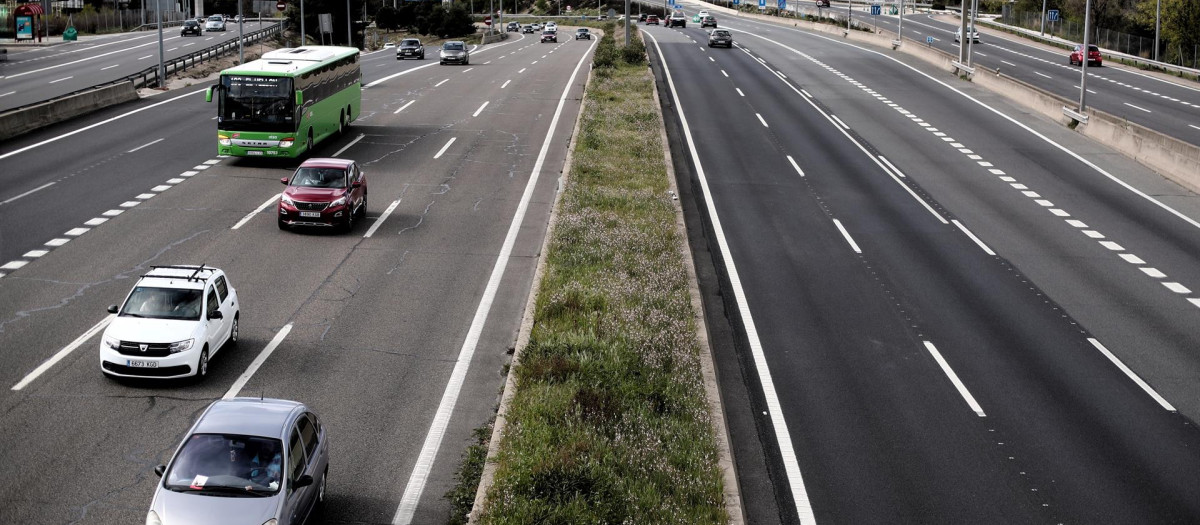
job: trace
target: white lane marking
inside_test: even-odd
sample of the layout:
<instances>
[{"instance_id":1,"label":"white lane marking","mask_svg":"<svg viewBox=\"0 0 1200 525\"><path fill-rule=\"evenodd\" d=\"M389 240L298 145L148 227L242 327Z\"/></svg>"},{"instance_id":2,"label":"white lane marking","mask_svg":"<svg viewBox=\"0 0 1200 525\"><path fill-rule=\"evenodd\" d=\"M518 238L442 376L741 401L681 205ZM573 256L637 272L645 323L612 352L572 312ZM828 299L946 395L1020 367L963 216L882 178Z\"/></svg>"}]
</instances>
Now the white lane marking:
<instances>
[{"instance_id":1,"label":"white lane marking","mask_svg":"<svg viewBox=\"0 0 1200 525\"><path fill-rule=\"evenodd\" d=\"M98 218L93 218L89 220L84 223L85 225L94 227L95 226L99 226L110 219L102 217L96 217Z\"/></svg>"},{"instance_id":2,"label":"white lane marking","mask_svg":"<svg viewBox=\"0 0 1200 525\"><path fill-rule=\"evenodd\" d=\"M0 161L12 156L74 135L112 122L146 110L184 98L196 94L202 93L205 90L198 90L140 108L131 111L79 129L53 137L31 145L0 155Z\"/></svg>"},{"instance_id":3,"label":"white lane marking","mask_svg":"<svg viewBox=\"0 0 1200 525\"><path fill-rule=\"evenodd\" d=\"M152 193L144 193L139 195L135 197L140 200L147 200L154 197L156 195Z\"/></svg>"},{"instance_id":4,"label":"white lane marking","mask_svg":"<svg viewBox=\"0 0 1200 525\"><path fill-rule=\"evenodd\" d=\"M484 65L487 65L492 63L492 61L488 61L484 62Z\"/></svg>"},{"instance_id":5,"label":"white lane marking","mask_svg":"<svg viewBox=\"0 0 1200 525\"><path fill-rule=\"evenodd\" d=\"M531 65L534 65L538 63L538 61L536 60L532 62Z\"/></svg>"},{"instance_id":6,"label":"white lane marking","mask_svg":"<svg viewBox=\"0 0 1200 525\"><path fill-rule=\"evenodd\" d=\"M183 182L187 179L181 178L172 178L165 182L168 184L178 184Z\"/></svg>"},{"instance_id":7,"label":"white lane marking","mask_svg":"<svg viewBox=\"0 0 1200 525\"><path fill-rule=\"evenodd\" d=\"M1090 238L1097 239L1102 239L1106 237L1103 234L1097 231L1093 230L1083 230L1083 233Z\"/></svg>"},{"instance_id":8,"label":"white lane marking","mask_svg":"<svg viewBox=\"0 0 1200 525\"><path fill-rule=\"evenodd\" d=\"M447 78L437 83L434 87L439 87L449 81L450 79Z\"/></svg>"},{"instance_id":9,"label":"white lane marking","mask_svg":"<svg viewBox=\"0 0 1200 525\"><path fill-rule=\"evenodd\" d=\"M929 341L923 341L924 345L934 358L943 371L950 379L960 394L967 402L973 411L980 417L987 417L981 407L943 357L933 344Z\"/></svg>"},{"instance_id":10,"label":"white lane marking","mask_svg":"<svg viewBox=\"0 0 1200 525\"><path fill-rule=\"evenodd\" d=\"M397 199L388 206L383 213L371 226L363 236L365 238L370 238L396 208L401 203L401 199Z\"/></svg>"},{"instance_id":11,"label":"white lane marking","mask_svg":"<svg viewBox=\"0 0 1200 525\"><path fill-rule=\"evenodd\" d=\"M1042 76L1049 79L1053 77L1050 76L1036 71L1033 72L1036 74Z\"/></svg>"},{"instance_id":12,"label":"white lane marking","mask_svg":"<svg viewBox=\"0 0 1200 525\"><path fill-rule=\"evenodd\" d=\"M709 56L709 60L715 63L715 59L713 57Z\"/></svg>"},{"instance_id":13,"label":"white lane marking","mask_svg":"<svg viewBox=\"0 0 1200 525\"><path fill-rule=\"evenodd\" d=\"M9 203L51 186L57 183L55 182L49 182L31 190L30 190L1 202L0 201L0 205L8 204Z\"/></svg>"},{"instance_id":14,"label":"white lane marking","mask_svg":"<svg viewBox=\"0 0 1200 525\"><path fill-rule=\"evenodd\" d=\"M394 112L394 114L398 114L399 113L410 106L414 103L415 103L415 99L405 104Z\"/></svg>"},{"instance_id":15,"label":"white lane marking","mask_svg":"<svg viewBox=\"0 0 1200 525\"><path fill-rule=\"evenodd\" d=\"M805 173L803 171L798 165L790 154L787 158L793 167L801 177L805 177Z\"/></svg>"},{"instance_id":16,"label":"white lane marking","mask_svg":"<svg viewBox=\"0 0 1200 525\"><path fill-rule=\"evenodd\" d=\"M109 324L117 314L110 314L102 320L76 339L63 348L28 374L10 389L14 391L20 391L64 358L86 342Z\"/></svg>"},{"instance_id":17,"label":"white lane marking","mask_svg":"<svg viewBox=\"0 0 1200 525\"><path fill-rule=\"evenodd\" d=\"M11 91L6 93L0 94L0 97L2 97L14 94L17 92L15 91Z\"/></svg>"},{"instance_id":18,"label":"white lane marking","mask_svg":"<svg viewBox=\"0 0 1200 525\"><path fill-rule=\"evenodd\" d=\"M461 73L465 73L470 71L474 69L473 67L469 67L461 72Z\"/></svg>"},{"instance_id":19,"label":"white lane marking","mask_svg":"<svg viewBox=\"0 0 1200 525\"><path fill-rule=\"evenodd\" d=\"M59 247L66 244L71 239L63 238L55 238L45 243L46 246Z\"/></svg>"},{"instance_id":20,"label":"white lane marking","mask_svg":"<svg viewBox=\"0 0 1200 525\"><path fill-rule=\"evenodd\" d=\"M905 174L904 174L887 159L881 155L877 157L885 164L897 175L902 178L907 178Z\"/></svg>"},{"instance_id":21,"label":"white lane marking","mask_svg":"<svg viewBox=\"0 0 1200 525\"><path fill-rule=\"evenodd\" d=\"M210 166L215 165L221 162L221 159L217 158L219 159L212 159L206 160L203 164L207 166Z\"/></svg>"},{"instance_id":22,"label":"white lane marking","mask_svg":"<svg viewBox=\"0 0 1200 525\"><path fill-rule=\"evenodd\" d=\"M334 157L338 157L344 152L356 144L364 138L366 134L361 134L345 146L332 155Z\"/></svg>"},{"instance_id":23,"label":"white lane marking","mask_svg":"<svg viewBox=\"0 0 1200 525\"><path fill-rule=\"evenodd\" d=\"M191 177L197 174L199 172L195 171L185 171L180 174L181 177Z\"/></svg>"},{"instance_id":24,"label":"white lane marking","mask_svg":"<svg viewBox=\"0 0 1200 525\"><path fill-rule=\"evenodd\" d=\"M369 83L363 86L365 88L372 88L394 78L411 73L415 71L439 64L433 61L432 63L416 67L387 76Z\"/></svg>"},{"instance_id":25,"label":"white lane marking","mask_svg":"<svg viewBox=\"0 0 1200 525\"><path fill-rule=\"evenodd\" d=\"M85 233L91 229L89 228L76 227L63 233L65 235L73 237L77 237Z\"/></svg>"},{"instance_id":26,"label":"white lane marking","mask_svg":"<svg viewBox=\"0 0 1200 525\"><path fill-rule=\"evenodd\" d=\"M39 258L45 255L50 252L47 250L42 250L32 250L22 255L22 257L31 258Z\"/></svg>"},{"instance_id":27,"label":"white lane marking","mask_svg":"<svg viewBox=\"0 0 1200 525\"><path fill-rule=\"evenodd\" d=\"M0 266L0 269L7 270L15 270L23 267L28 264L28 261L19 260L15 260Z\"/></svg>"},{"instance_id":28,"label":"white lane marking","mask_svg":"<svg viewBox=\"0 0 1200 525\"><path fill-rule=\"evenodd\" d=\"M101 71L117 67L119 67L119 64L115 64L113 65L112 65L101 68Z\"/></svg>"},{"instance_id":29,"label":"white lane marking","mask_svg":"<svg viewBox=\"0 0 1200 525\"><path fill-rule=\"evenodd\" d=\"M452 144L456 141L456 137L453 137L435 154L434 159L437 159L441 157Z\"/></svg>"},{"instance_id":30,"label":"white lane marking","mask_svg":"<svg viewBox=\"0 0 1200 525\"><path fill-rule=\"evenodd\" d=\"M1151 113L1151 111L1132 104L1126 102L1124 105L1128 106L1133 108L1144 112Z\"/></svg>"},{"instance_id":31,"label":"white lane marking","mask_svg":"<svg viewBox=\"0 0 1200 525\"><path fill-rule=\"evenodd\" d=\"M503 89L507 87L511 81L511 79L507 80L502 84L501 89Z\"/></svg>"},{"instance_id":32,"label":"white lane marking","mask_svg":"<svg viewBox=\"0 0 1200 525\"><path fill-rule=\"evenodd\" d=\"M1094 91L1089 89L1088 88L1087 92L1092 94L1096 94L1098 93ZM1081 87L1077 85L1076 84L1075 88L1078 89Z\"/></svg>"},{"instance_id":33,"label":"white lane marking","mask_svg":"<svg viewBox=\"0 0 1200 525\"><path fill-rule=\"evenodd\" d=\"M1102 344L1096 339L1092 338L1088 338L1089 342L1141 388L1165 409L1171 412L1176 412L1175 408L1113 354Z\"/></svg>"},{"instance_id":34,"label":"white lane marking","mask_svg":"<svg viewBox=\"0 0 1200 525\"><path fill-rule=\"evenodd\" d=\"M847 125L836 116L831 114L830 117L831 118L839 125L843 128L847 130L851 128Z\"/></svg>"},{"instance_id":35,"label":"white lane marking","mask_svg":"<svg viewBox=\"0 0 1200 525\"><path fill-rule=\"evenodd\" d=\"M282 194L282 193L273 196L266 201L254 210L245 216L231 227L231 230L237 230L258 214L262 212L265 208L278 201Z\"/></svg>"},{"instance_id":36,"label":"white lane marking","mask_svg":"<svg viewBox=\"0 0 1200 525\"><path fill-rule=\"evenodd\" d=\"M1171 291L1180 294L1190 294L1191 290L1179 283L1175 282L1164 282L1163 285Z\"/></svg>"},{"instance_id":37,"label":"white lane marking","mask_svg":"<svg viewBox=\"0 0 1200 525\"><path fill-rule=\"evenodd\" d=\"M833 222L837 228L851 247L856 253L860 254L863 252L854 240L849 233L838 219L833 219Z\"/></svg>"},{"instance_id":38,"label":"white lane marking","mask_svg":"<svg viewBox=\"0 0 1200 525\"><path fill-rule=\"evenodd\" d=\"M472 115L472 117L478 117L480 114L486 107L490 102L491 101L485 101Z\"/></svg>"},{"instance_id":39,"label":"white lane marking","mask_svg":"<svg viewBox=\"0 0 1200 525\"><path fill-rule=\"evenodd\" d=\"M728 73L724 70L722 68L721 73L727 78L729 77Z\"/></svg>"},{"instance_id":40,"label":"white lane marking","mask_svg":"<svg viewBox=\"0 0 1200 525\"><path fill-rule=\"evenodd\" d=\"M756 113L756 116L762 125L769 128L769 126L763 117L758 113Z\"/></svg>"},{"instance_id":41,"label":"white lane marking","mask_svg":"<svg viewBox=\"0 0 1200 525\"><path fill-rule=\"evenodd\" d=\"M1162 272L1156 268L1150 267L1144 267L1139 269L1151 277L1157 279L1161 279L1167 276Z\"/></svg>"},{"instance_id":42,"label":"white lane marking","mask_svg":"<svg viewBox=\"0 0 1200 525\"><path fill-rule=\"evenodd\" d=\"M74 78L73 76L69 76L69 77L62 78L47 82L50 84L52 84L67 80Z\"/></svg>"},{"instance_id":43,"label":"white lane marking","mask_svg":"<svg viewBox=\"0 0 1200 525\"><path fill-rule=\"evenodd\" d=\"M741 88L735 88L735 89L740 96L745 97L744 93L739 89Z\"/></svg>"},{"instance_id":44,"label":"white lane marking","mask_svg":"<svg viewBox=\"0 0 1200 525\"><path fill-rule=\"evenodd\" d=\"M1100 241L1100 244L1106 248L1112 251L1124 251L1124 248L1119 244L1115 242L1109 241Z\"/></svg>"},{"instance_id":45,"label":"white lane marking","mask_svg":"<svg viewBox=\"0 0 1200 525\"><path fill-rule=\"evenodd\" d=\"M243 372L224 395L222 399L229 399L235 397L266 360L275 350L292 329L293 324L288 322L275 336L252 362L244 373Z\"/></svg>"},{"instance_id":46,"label":"white lane marking","mask_svg":"<svg viewBox=\"0 0 1200 525\"><path fill-rule=\"evenodd\" d=\"M527 68L523 68L518 71L518 74L521 74L525 72Z\"/></svg>"},{"instance_id":47,"label":"white lane marking","mask_svg":"<svg viewBox=\"0 0 1200 525\"><path fill-rule=\"evenodd\" d=\"M142 202L140 201L126 201L120 205L121 207L130 208L134 207L140 204Z\"/></svg>"},{"instance_id":48,"label":"white lane marking","mask_svg":"<svg viewBox=\"0 0 1200 525\"><path fill-rule=\"evenodd\" d=\"M566 84L528 181L485 289L430 428L404 492L400 504L392 521L393 525L408 525L412 522L416 509L455 406L478 343L486 319L490 311L534 190L538 181L568 95L582 66L588 57L586 50ZM589 44L589 51L595 44Z\"/></svg>"},{"instance_id":49,"label":"white lane marking","mask_svg":"<svg viewBox=\"0 0 1200 525\"><path fill-rule=\"evenodd\" d=\"M171 188L173 186L167 185L159 185L152 188L151 191L157 192L161 192L166 191L166 190Z\"/></svg>"},{"instance_id":50,"label":"white lane marking","mask_svg":"<svg viewBox=\"0 0 1200 525\"><path fill-rule=\"evenodd\" d=\"M1192 125L1193 124L1188 124L1188 126L1195 129L1200 130L1200 126Z\"/></svg>"},{"instance_id":51,"label":"white lane marking","mask_svg":"<svg viewBox=\"0 0 1200 525\"><path fill-rule=\"evenodd\" d=\"M1118 255L1125 261L1135 265L1143 265L1147 263L1139 257L1133 254L1124 253Z\"/></svg>"},{"instance_id":52,"label":"white lane marking","mask_svg":"<svg viewBox=\"0 0 1200 525\"><path fill-rule=\"evenodd\" d=\"M806 490L786 421L783 416L782 409L750 308L719 217L716 212L715 205L684 110L680 103L669 67L656 38L649 32L644 32L653 42L659 57L663 57L663 67L702 191L722 259L725 264L744 327L776 440L795 504L798 517L803 525L816 524L815 515Z\"/></svg>"},{"instance_id":53,"label":"white lane marking","mask_svg":"<svg viewBox=\"0 0 1200 525\"><path fill-rule=\"evenodd\" d=\"M151 58L154 55L145 55L147 56L139 57L138 60L142 60Z\"/></svg>"},{"instance_id":54,"label":"white lane marking","mask_svg":"<svg viewBox=\"0 0 1200 525\"><path fill-rule=\"evenodd\" d=\"M957 220L950 221L972 240L986 253L991 256L995 256L997 254L992 250L981 240L967 228Z\"/></svg>"}]
</instances>

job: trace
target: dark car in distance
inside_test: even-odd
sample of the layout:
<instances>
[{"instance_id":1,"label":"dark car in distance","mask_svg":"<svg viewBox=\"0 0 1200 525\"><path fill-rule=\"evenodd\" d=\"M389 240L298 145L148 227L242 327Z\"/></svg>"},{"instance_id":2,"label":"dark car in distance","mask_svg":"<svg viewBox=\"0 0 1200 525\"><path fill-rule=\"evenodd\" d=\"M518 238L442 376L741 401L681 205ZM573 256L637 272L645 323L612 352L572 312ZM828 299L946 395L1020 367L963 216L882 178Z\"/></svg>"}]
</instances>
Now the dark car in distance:
<instances>
[{"instance_id":1,"label":"dark car in distance","mask_svg":"<svg viewBox=\"0 0 1200 525\"><path fill-rule=\"evenodd\" d=\"M521 25L517 22L509 22L507 25L506 32L517 32L521 31Z\"/></svg>"},{"instance_id":2,"label":"dark car in distance","mask_svg":"<svg viewBox=\"0 0 1200 525\"><path fill-rule=\"evenodd\" d=\"M553 42L557 43L557 32L548 30L542 32L540 39L540 43Z\"/></svg>"},{"instance_id":3,"label":"dark car in distance","mask_svg":"<svg viewBox=\"0 0 1200 525\"><path fill-rule=\"evenodd\" d=\"M190 34L200 36L203 30L201 24L195 20L189 19L182 22L180 37L186 36Z\"/></svg>"},{"instance_id":4,"label":"dark car in distance","mask_svg":"<svg viewBox=\"0 0 1200 525\"><path fill-rule=\"evenodd\" d=\"M713 47L722 46L730 48L732 47L733 40L732 33L726 29L713 29L709 34L708 43L708 47Z\"/></svg>"},{"instance_id":5,"label":"dark car in distance","mask_svg":"<svg viewBox=\"0 0 1200 525\"><path fill-rule=\"evenodd\" d=\"M355 220L365 218L367 202L367 180L355 161L335 158L313 158L302 163L290 178L282 178L281 182L287 186L280 198L278 209L278 223L280 230L298 226L335 227L347 232L352 229Z\"/></svg>"},{"instance_id":6,"label":"dark car in distance","mask_svg":"<svg viewBox=\"0 0 1200 525\"><path fill-rule=\"evenodd\" d=\"M403 39L397 48L396 53L396 59L401 60L407 58L416 58L422 60L425 58L424 48L419 39Z\"/></svg>"},{"instance_id":7,"label":"dark car in distance","mask_svg":"<svg viewBox=\"0 0 1200 525\"><path fill-rule=\"evenodd\" d=\"M591 39L591 34L587 28L578 28L574 37L576 40L581 39Z\"/></svg>"}]
</instances>

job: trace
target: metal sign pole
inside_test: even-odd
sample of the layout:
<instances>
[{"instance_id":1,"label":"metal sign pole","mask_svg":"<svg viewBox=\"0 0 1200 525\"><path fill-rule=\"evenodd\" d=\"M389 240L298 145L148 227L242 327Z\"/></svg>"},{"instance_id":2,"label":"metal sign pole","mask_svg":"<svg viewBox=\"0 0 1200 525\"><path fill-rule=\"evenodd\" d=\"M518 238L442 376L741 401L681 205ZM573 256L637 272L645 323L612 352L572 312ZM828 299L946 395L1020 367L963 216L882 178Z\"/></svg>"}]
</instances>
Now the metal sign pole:
<instances>
[{"instance_id":1,"label":"metal sign pole","mask_svg":"<svg viewBox=\"0 0 1200 525\"><path fill-rule=\"evenodd\" d=\"M1086 0L1085 5L1084 35L1081 50L1081 77L1079 107L1078 111L1082 116L1086 108L1086 93L1087 68L1089 57L1090 7L1092 1Z\"/></svg>"},{"instance_id":2,"label":"metal sign pole","mask_svg":"<svg viewBox=\"0 0 1200 525\"><path fill-rule=\"evenodd\" d=\"M158 71L159 87L165 89L166 85L163 41L162 26L162 18L161 13L160 0L156 0L155 6L156 8L156 17L158 29L159 66L158 67Z\"/></svg>"}]
</instances>

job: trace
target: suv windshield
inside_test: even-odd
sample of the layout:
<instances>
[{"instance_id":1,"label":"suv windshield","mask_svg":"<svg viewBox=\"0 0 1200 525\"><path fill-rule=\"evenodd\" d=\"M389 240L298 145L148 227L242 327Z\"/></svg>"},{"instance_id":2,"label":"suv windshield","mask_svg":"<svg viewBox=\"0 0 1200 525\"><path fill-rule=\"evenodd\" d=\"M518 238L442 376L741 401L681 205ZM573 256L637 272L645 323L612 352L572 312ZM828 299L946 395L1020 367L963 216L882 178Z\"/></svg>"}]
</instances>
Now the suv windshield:
<instances>
[{"instance_id":1,"label":"suv windshield","mask_svg":"<svg viewBox=\"0 0 1200 525\"><path fill-rule=\"evenodd\" d=\"M291 78L224 75L221 77L218 101L218 128L242 131L268 131L293 132L295 127L293 84Z\"/></svg>"},{"instance_id":2,"label":"suv windshield","mask_svg":"<svg viewBox=\"0 0 1200 525\"><path fill-rule=\"evenodd\" d=\"M406 39L401 41L400 46L404 47L408 47L410 46L415 47L420 45L419 40L413 39Z\"/></svg>"},{"instance_id":3,"label":"suv windshield","mask_svg":"<svg viewBox=\"0 0 1200 525\"><path fill-rule=\"evenodd\" d=\"M329 188L346 188L346 173L344 170L335 168L302 168L298 169L291 180L290 185L295 186Z\"/></svg>"},{"instance_id":4,"label":"suv windshield","mask_svg":"<svg viewBox=\"0 0 1200 525\"><path fill-rule=\"evenodd\" d=\"M152 287L136 286L126 302L119 315L124 316L163 319L188 320L200 320L202 291L197 289L160 288Z\"/></svg>"},{"instance_id":5,"label":"suv windshield","mask_svg":"<svg viewBox=\"0 0 1200 525\"><path fill-rule=\"evenodd\" d=\"M195 434L189 438L173 461L170 471L164 476L164 488L179 492L195 492L223 496L268 496L277 493L281 487L282 473L282 443L278 439L250 436L222 434Z\"/></svg>"}]
</instances>

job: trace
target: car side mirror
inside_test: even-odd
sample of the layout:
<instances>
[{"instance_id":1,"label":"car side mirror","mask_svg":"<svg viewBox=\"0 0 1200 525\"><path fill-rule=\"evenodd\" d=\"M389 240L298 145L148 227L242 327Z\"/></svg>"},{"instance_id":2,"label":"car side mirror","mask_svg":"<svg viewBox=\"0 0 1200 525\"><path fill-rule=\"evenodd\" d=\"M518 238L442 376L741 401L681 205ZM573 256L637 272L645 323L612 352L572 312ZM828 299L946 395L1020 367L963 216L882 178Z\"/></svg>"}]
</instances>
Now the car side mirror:
<instances>
[{"instance_id":1,"label":"car side mirror","mask_svg":"<svg viewBox=\"0 0 1200 525\"><path fill-rule=\"evenodd\" d=\"M351 183L352 188L360 188L362 185L361 181L355 181Z\"/></svg>"},{"instance_id":2,"label":"car side mirror","mask_svg":"<svg viewBox=\"0 0 1200 525\"><path fill-rule=\"evenodd\" d=\"M118 305L113 304L115 305L110 305L107 309L108 312L114 314L118 313L119 309Z\"/></svg>"},{"instance_id":3,"label":"car side mirror","mask_svg":"<svg viewBox=\"0 0 1200 525\"><path fill-rule=\"evenodd\" d=\"M302 488L313 484L314 480L311 475L304 474L293 483L293 488L296 489Z\"/></svg>"},{"instance_id":4,"label":"car side mirror","mask_svg":"<svg viewBox=\"0 0 1200 525\"><path fill-rule=\"evenodd\" d=\"M223 316L219 310L218 310L211 312L208 317L211 320L218 320L223 318Z\"/></svg>"},{"instance_id":5,"label":"car side mirror","mask_svg":"<svg viewBox=\"0 0 1200 525\"><path fill-rule=\"evenodd\" d=\"M285 177L283 178L280 179L280 180L282 184L287 185L289 181L289 178Z\"/></svg>"},{"instance_id":6,"label":"car side mirror","mask_svg":"<svg viewBox=\"0 0 1200 525\"><path fill-rule=\"evenodd\" d=\"M155 473L158 477L162 477L164 475L166 466L164 465L159 465L153 468Z\"/></svg>"}]
</instances>

